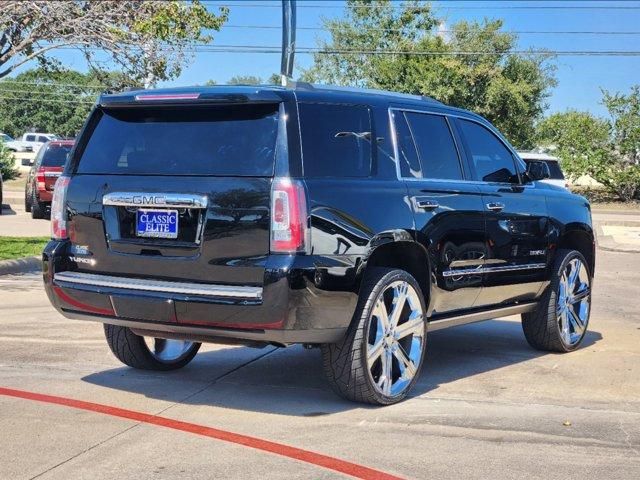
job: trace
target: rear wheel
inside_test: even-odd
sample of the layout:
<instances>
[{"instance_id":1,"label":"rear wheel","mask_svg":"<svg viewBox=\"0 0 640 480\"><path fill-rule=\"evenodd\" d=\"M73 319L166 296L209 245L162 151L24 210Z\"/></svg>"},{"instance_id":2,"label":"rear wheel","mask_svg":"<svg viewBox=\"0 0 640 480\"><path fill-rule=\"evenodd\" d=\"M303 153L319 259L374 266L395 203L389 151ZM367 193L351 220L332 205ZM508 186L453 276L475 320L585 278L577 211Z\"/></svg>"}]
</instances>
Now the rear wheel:
<instances>
[{"instance_id":1,"label":"rear wheel","mask_svg":"<svg viewBox=\"0 0 640 480\"><path fill-rule=\"evenodd\" d=\"M181 368L188 364L196 355L200 347L200 343L178 340L173 340L158 338L144 337L134 334L128 327L104 324L104 330L108 345L116 357L123 363L134 368L146 370L167 371Z\"/></svg>"},{"instance_id":2,"label":"rear wheel","mask_svg":"<svg viewBox=\"0 0 640 480\"><path fill-rule=\"evenodd\" d=\"M31 197L30 208L31 206L31 217L34 219L43 219L45 216L45 205L39 201L34 191Z\"/></svg>"},{"instance_id":3,"label":"rear wheel","mask_svg":"<svg viewBox=\"0 0 640 480\"><path fill-rule=\"evenodd\" d=\"M580 252L573 250L559 250L555 264L551 283L542 297L536 310L522 315L522 323L525 336L529 344L536 349L545 351L568 352L577 349L586 334L590 316L591 292L591 279L586 260Z\"/></svg>"},{"instance_id":4,"label":"rear wheel","mask_svg":"<svg viewBox=\"0 0 640 480\"><path fill-rule=\"evenodd\" d=\"M402 270L376 268L369 273L363 282L358 306L351 327L341 343L322 345L325 372L333 389L340 395L349 400L381 405L387 405L397 403L406 397L418 378L424 359L426 347L425 303L419 285L411 275Z\"/></svg>"},{"instance_id":5,"label":"rear wheel","mask_svg":"<svg viewBox=\"0 0 640 480\"><path fill-rule=\"evenodd\" d=\"M25 210L27 213L31 212L31 200L25 189Z\"/></svg>"}]
</instances>

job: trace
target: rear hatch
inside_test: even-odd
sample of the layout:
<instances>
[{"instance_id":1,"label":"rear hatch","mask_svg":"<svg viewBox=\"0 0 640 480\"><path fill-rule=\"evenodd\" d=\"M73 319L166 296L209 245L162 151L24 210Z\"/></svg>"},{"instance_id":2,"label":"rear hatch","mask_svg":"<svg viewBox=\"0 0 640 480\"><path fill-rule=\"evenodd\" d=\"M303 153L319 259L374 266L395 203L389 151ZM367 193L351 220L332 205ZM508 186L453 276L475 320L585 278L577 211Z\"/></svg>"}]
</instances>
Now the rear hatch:
<instances>
[{"instance_id":1,"label":"rear hatch","mask_svg":"<svg viewBox=\"0 0 640 480\"><path fill-rule=\"evenodd\" d=\"M264 265L269 252L270 192L274 168L280 115L278 103L259 104L166 106L122 106L96 109L76 154L67 196L72 264L77 271L122 277L185 282L251 286L261 286L264 278Z\"/></svg>"},{"instance_id":2,"label":"rear hatch","mask_svg":"<svg viewBox=\"0 0 640 480\"><path fill-rule=\"evenodd\" d=\"M50 195L53 190L58 177L61 175L69 153L72 148L73 144L69 143L61 144L49 144L43 154L42 159L37 173L38 179L38 188L41 193L44 192L50 193L46 200L51 200Z\"/></svg>"}]
</instances>

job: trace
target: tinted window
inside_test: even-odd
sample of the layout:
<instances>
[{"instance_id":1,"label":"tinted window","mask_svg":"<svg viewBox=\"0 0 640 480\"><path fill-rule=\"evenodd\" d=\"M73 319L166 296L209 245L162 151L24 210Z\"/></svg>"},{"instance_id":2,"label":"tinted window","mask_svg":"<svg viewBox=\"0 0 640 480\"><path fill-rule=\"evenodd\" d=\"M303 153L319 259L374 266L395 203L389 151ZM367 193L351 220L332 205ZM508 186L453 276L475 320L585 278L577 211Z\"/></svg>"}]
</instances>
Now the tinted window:
<instances>
[{"instance_id":1,"label":"tinted window","mask_svg":"<svg viewBox=\"0 0 640 480\"><path fill-rule=\"evenodd\" d=\"M562 180L565 178L563 173L557 161L555 161L541 160L543 161L547 164L550 172L550 178L553 179ZM526 160L527 164L530 161L534 161L532 160Z\"/></svg>"},{"instance_id":2,"label":"tinted window","mask_svg":"<svg viewBox=\"0 0 640 480\"><path fill-rule=\"evenodd\" d=\"M34 136L36 135L27 135L26 137L26 141L33 142L34 142L36 137Z\"/></svg>"},{"instance_id":3,"label":"tinted window","mask_svg":"<svg viewBox=\"0 0 640 480\"><path fill-rule=\"evenodd\" d=\"M304 169L305 177L365 177L370 175L372 150L371 145L371 126L369 108L362 106L319 104L308 104L300 103L299 107Z\"/></svg>"},{"instance_id":4,"label":"tinted window","mask_svg":"<svg viewBox=\"0 0 640 480\"><path fill-rule=\"evenodd\" d=\"M233 176L271 176L273 171L278 123L278 105L254 105L226 107L118 109L103 111L83 153L77 171L78 173L105 174L210 175Z\"/></svg>"},{"instance_id":5,"label":"tinted window","mask_svg":"<svg viewBox=\"0 0 640 480\"><path fill-rule=\"evenodd\" d=\"M405 178L422 178L422 171L418 157L416 147L408 125L404 113L400 112L393 112L398 146L399 161L401 176Z\"/></svg>"},{"instance_id":6,"label":"tinted window","mask_svg":"<svg viewBox=\"0 0 640 480\"><path fill-rule=\"evenodd\" d=\"M38 136L37 140L38 142L45 143L49 141L49 138L42 136Z\"/></svg>"},{"instance_id":7,"label":"tinted window","mask_svg":"<svg viewBox=\"0 0 640 480\"><path fill-rule=\"evenodd\" d=\"M49 145L44 152L42 157L41 166L59 167L64 166L67 156L70 151L72 147L71 145Z\"/></svg>"},{"instance_id":8,"label":"tinted window","mask_svg":"<svg viewBox=\"0 0 640 480\"><path fill-rule=\"evenodd\" d=\"M424 177L435 179L462 179L462 172L455 144L450 130L446 120L443 116L407 112L406 116L418 150Z\"/></svg>"},{"instance_id":9,"label":"tinted window","mask_svg":"<svg viewBox=\"0 0 640 480\"><path fill-rule=\"evenodd\" d=\"M464 120L460 120L459 123L466 141L475 169L478 180L490 182L501 182L505 183L510 182L517 183L519 180L517 174L513 157L511 153L504 145L494 134L484 127L474 122Z\"/></svg>"}]
</instances>

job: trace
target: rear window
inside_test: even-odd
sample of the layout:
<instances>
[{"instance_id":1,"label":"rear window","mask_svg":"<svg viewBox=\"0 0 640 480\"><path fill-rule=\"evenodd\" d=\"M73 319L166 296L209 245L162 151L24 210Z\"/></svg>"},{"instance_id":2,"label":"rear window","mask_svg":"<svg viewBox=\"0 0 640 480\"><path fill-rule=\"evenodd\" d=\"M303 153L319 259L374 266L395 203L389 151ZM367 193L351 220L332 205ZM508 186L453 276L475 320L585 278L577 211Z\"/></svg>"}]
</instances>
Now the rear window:
<instances>
[{"instance_id":1,"label":"rear window","mask_svg":"<svg viewBox=\"0 0 640 480\"><path fill-rule=\"evenodd\" d=\"M310 103L300 103L299 107L304 169L305 177L368 177L371 173L371 159L372 155L371 140L371 123L369 110L366 106Z\"/></svg>"},{"instance_id":2,"label":"rear window","mask_svg":"<svg viewBox=\"0 0 640 480\"><path fill-rule=\"evenodd\" d=\"M42 158L41 166L52 167L63 167L67 159L68 154L73 147L70 145L59 145L55 146L51 145L46 148Z\"/></svg>"},{"instance_id":3,"label":"rear window","mask_svg":"<svg viewBox=\"0 0 640 480\"><path fill-rule=\"evenodd\" d=\"M278 127L278 104L259 105L248 105L217 107L161 108L128 108L99 111L100 117L82 154L77 170L81 174L180 175L261 176L272 176L274 168L275 150Z\"/></svg>"},{"instance_id":4,"label":"rear window","mask_svg":"<svg viewBox=\"0 0 640 480\"><path fill-rule=\"evenodd\" d=\"M549 168L550 174L550 178L553 179L563 180L565 178L561 169L558 163L559 162L551 161L546 161L547 164Z\"/></svg>"}]
</instances>

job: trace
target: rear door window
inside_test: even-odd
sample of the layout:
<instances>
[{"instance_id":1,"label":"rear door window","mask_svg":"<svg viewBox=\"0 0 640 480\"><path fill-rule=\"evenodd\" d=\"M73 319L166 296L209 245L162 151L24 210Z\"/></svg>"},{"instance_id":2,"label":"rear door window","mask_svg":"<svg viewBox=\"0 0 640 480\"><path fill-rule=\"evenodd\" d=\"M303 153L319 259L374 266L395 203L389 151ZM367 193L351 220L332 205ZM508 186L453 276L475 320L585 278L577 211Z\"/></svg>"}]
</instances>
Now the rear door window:
<instances>
[{"instance_id":1,"label":"rear door window","mask_svg":"<svg viewBox=\"0 0 640 480\"><path fill-rule=\"evenodd\" d=\"M42 158L41 166L54 167L60 167L64 166L67 159L68 154L73 147L70 145L49 145L43 155Z\"/></svg>"},{"instance_id":2,"label":"rear door window","mask_svg":"<svg viewBox=\"0 0 640 480\"><path fill-rule=\"evenodd\" d=\"M549 168L550 174L550 179L564 180L564 175L560 167L558 162L554 161L546 161L547 164Z\"/></svg>"},{"instance_id":3,"label":"rear door window","mask_svg":"<svg viewBox=\"0 0 640 480\"><path fill-rule=\"evenodd\" d=\"M406 112L406 117L415 142L422 167L423 177L431 179L442 179L461 180L463 176L459 158L453 137L445 117L431 114L410 112Z\"/></svg>"},{"instance_id":4,"label":"rear door window","mask_svg":"<svg viewBox=\"0 0 640 480\"><path fill-rule=\"evenodd\" d=\"M276 142L278 131L278 104L252 104L219 107L147 108L122 108L100 111L98 120L82 153L77 170L81 174L176 175L246 176L273 176Z\"/></svg>"},{"instance_id":5,"label":"rear door window","mask_svg":"<svg viewBox=\"0 0 640 480\"><path fill-rule=\"evenodd\" d=\"M476 122L459 119L459 125L465 140L469 155L472 159L474 169L478 180L489 182L510 183L519 183L519 178L516 169L513 155L509 150L491 131Z\"/></svg>"},{"instance_id":6,"label":"rear door window","mask_svg":"<svg viewBox=\"0 0 640 480\"><path fill-rule=\"evenodd\" d=\"M306 177L368 177L371 173L372 154L371 141L372 134L371 127L370 110L367 106L312 103L299 103L301 139L303 155L304 173Z\"/></svg>"}]
</instances>

